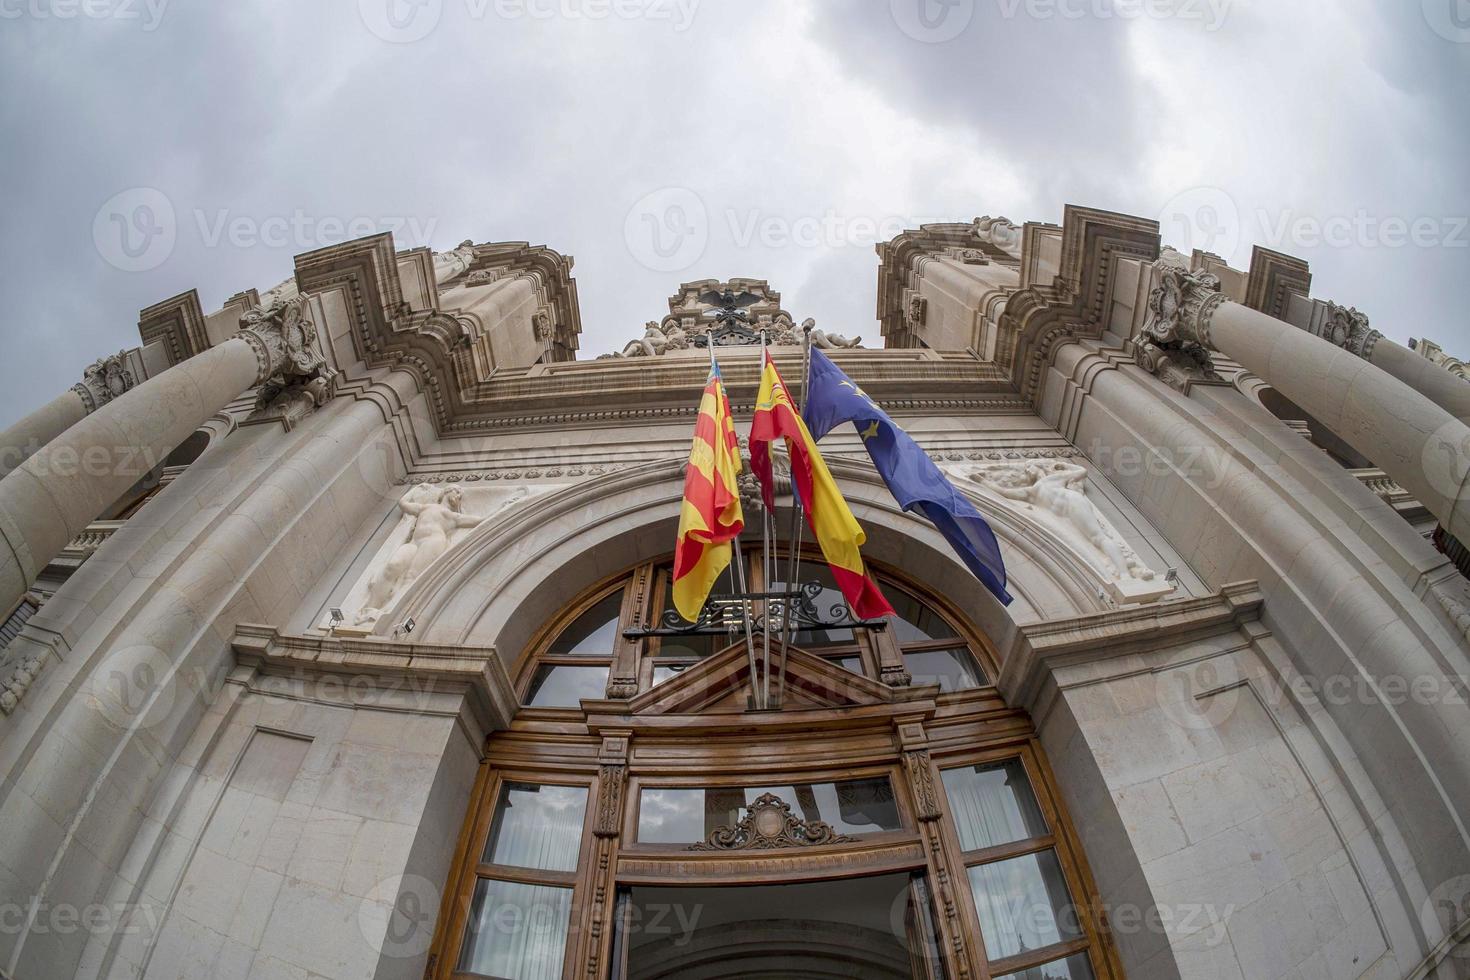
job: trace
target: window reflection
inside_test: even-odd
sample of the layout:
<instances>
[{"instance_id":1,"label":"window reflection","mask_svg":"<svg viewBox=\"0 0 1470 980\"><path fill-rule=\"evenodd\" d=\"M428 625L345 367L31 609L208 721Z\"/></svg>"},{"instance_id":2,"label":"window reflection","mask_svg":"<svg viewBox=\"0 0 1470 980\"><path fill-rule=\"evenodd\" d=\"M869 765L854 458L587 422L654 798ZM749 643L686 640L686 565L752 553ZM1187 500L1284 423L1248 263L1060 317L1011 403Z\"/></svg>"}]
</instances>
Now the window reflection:
<instances>
[{"instance_id":1,"label":"window reflection","mask_svg":"<svg viewBox=\"0 0 1470 980\"><path fill-rule=\"evenodd\" d=\"M901 829L901 822L891 785L886 776L845 782L756 787L644 788L640 796L638 841L647 844L693 843L704 839L715 829L737 823L744 814L744 808L768 792L790 805L793 812L806 821L821 820L831 825L836 833L854 835Z\"/></svg>"},{"instance_id":2,"label":"window reflection","mask_svg":"<svg viewBox=\"0 0 1470 980\"><path fill-rule=\"evenodd\" d=\"M583 699L599 700L605 697L609 670L607 666L586 667L543 665L536 672L525 701L528 707L578 707Z\"/></svg>"},{"instance_id":3,"label":"window reflection","mask_svg":"<svg viewBox=\"0 0 1470 980\"><path fill-rule=\"evenodd\" d=\"M985 675L967 648L936 650L906 651L904 657L914 685L938 684L942 693L974 689L988 684Z\"/></svg>"},{"instance_id":4,"label":"window reflection","mask_svg":"<svg viewBox=\"0 0 1470 980\"><path fill-rule=\"evenodd\" d=\"M621 607L623 599L623 590L619 589L599 601L580 616L560 634L546 652L551 655L562 656L611 656L615 650Z\"/></svg>"},{"instance_id":5,"label":"window reflection","mask_svg":"<svg viewBox=\"0 0 1470 980\"><path fill-rule=\"evenodd\" d=\"M885 582L883 588L898 617L893 627L899 643L949 639L958 635L951 625L936 612L911 594Z\"/></svg>"}]
</instances>

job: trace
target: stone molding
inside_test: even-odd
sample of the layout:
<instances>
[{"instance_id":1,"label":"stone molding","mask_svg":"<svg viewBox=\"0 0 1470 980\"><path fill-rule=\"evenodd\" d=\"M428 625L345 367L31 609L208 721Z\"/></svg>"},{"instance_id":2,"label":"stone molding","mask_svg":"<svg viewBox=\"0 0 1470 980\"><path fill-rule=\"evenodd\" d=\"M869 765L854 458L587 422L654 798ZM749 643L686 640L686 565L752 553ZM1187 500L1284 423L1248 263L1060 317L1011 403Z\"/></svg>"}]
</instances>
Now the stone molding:
<instances>
[{"instance_id":1,"label":"stone molding","mask_svg":"<svg viewBox=\"0 0 1470 980\"><path fill-rule=\"evenodd\" d=\"M144 347L160 341L168 354L170 364L175 365L211 347L205 326L206 322L197 291L191 290L162 301L141 311L139 315L139 332Z\"/></svg>"},{"instance_id":2,"label":"stone molding","mask_svg":"<svg viewBox=\"0 0 1470 980\"><path fill-rule=\"evenodd\" d=\"M128 352L124 350L115 355L100 359L85 369L82 381L72 386L72 390L78 394L89 414L131 389L137 384L137 380L128 363Z\"/></svg>"},{"instance_id":3,"label":"stone molding","mask_svg":"<svg viewBox=\"0 0 1470 980\"><path fill-rule=\"evenodd\" d=\"M1041 396L1043 372L1060 346L1080 338L1101 339L1112 303L1113 282L1120 260L1130 259L1153 263L1159 258L1161 246L1157 221L1069 205L1065 211L1059 272L1051 283L1033 283L1012 293L1000 321L1002 327L994 358L1010 372L1018 395L1034 408Z\"/></svg>"},{"instance_id":4,"label":"stone molding","mask_svg":"<svg viewBox=\"0 0 1470 980\"><path fill-rule=\"evenodd\" d=\"M507 728L519 710L519 701L503 662L494 648L436 645L385 640L293 635L267 625L239 624L231 641L238 663L263 673L291 677L352 677L354 686L361 679L377 690L406 691L413 694L458 694L466 699L461 716L476 747L483 746L487 734Z\"/></svg>"},{"instance_id":5,"label":"stone molding","mask_svg":"<svg viewBox=\"0 0 1470 980\"><path fill-rule=\"evenodd\" d=\"M1292 294L1310 295L1312 277L1308 264L1304 260L1255 245L1249 270L1245 306L1278 319L1285 319Z\"/></svg>"},{"instance_id":6,"label":"stone molding","mask_svg":"<svg viewBox=\"0 0 1470 980\"><path fill-rule=\"evenodd\" d=\"M1010 705L1033 711L1033 717L1049 679L1061 666L1113 659L1174 646L1204 637L1230 632L1258 619L1265 598L1256 581L1227 584L1209 596L1169 601L1073 618L1052 620L1018 627L1006 649L1000 653L1002 666L996 683Z\"/></svg>"}]
</instances>

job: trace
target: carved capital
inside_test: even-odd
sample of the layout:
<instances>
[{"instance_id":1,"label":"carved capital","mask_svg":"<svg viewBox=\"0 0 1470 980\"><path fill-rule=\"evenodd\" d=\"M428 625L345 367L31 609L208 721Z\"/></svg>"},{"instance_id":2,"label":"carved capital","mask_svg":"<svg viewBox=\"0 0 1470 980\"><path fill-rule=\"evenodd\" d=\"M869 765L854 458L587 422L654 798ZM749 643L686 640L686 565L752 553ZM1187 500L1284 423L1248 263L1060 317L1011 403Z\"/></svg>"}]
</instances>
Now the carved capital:
<instances>
[{"instance_id":1,"label":"carved capital","mask_svg":"<svg viewBox=\"0 0 1470 980\"><path fill-rule=\"evenodd\" d=\"M1206 272L1190 272L1167 264L1160 267L1161 275L1160 284L1152 291L1149 301L1149 318L1143 329L1142 339L1161 348L1180 348L1187 344L1210 347L1210 328L1214 313L1226 299L1221 291L1221 281L1216 275Z\"/></svg>"},{"instance_id":2,"label":"carved capital","mask_svg":"<svg viewBox=\"0 0 1470 980\"><path fill-rule=\"evenodd\" d=\"M1355 308L1340 306L1329 301L1326 305L1326 317L1322 326L1322 336L1330 342L1366 360L1370 360L1375 347L1382 334L1371 328L1369 318Z\"/></svg>"},{"instance_id":3,"label":"carved capital","mask_svg":"<svg viewBox=\"0 0 1470 980\"><path fill-rule=\"evenodd\" d=\"M135 386L136 380L128 366L126 352L122 351L117 354L97 360L94 364L85 369L83 380L72 388L82 400L89 414Z\"/></svg>"},{"instance_id":4,"label":"carved capital","mask_svg":"<svg viewBox=\"0 0 1470 980\"><path fill-rule=\"evenodd\" d=\"M260 408L277 403L289 418L288 425L322 404L335 393L337 373L329 367L322 352L316 327L308 314L308 296L277 300L269 306L246 313L240 318L240 329L236 336L247 342L255 353L257 365L255 384L261 386L257 404Z\"/></svg>"}]
</instances>

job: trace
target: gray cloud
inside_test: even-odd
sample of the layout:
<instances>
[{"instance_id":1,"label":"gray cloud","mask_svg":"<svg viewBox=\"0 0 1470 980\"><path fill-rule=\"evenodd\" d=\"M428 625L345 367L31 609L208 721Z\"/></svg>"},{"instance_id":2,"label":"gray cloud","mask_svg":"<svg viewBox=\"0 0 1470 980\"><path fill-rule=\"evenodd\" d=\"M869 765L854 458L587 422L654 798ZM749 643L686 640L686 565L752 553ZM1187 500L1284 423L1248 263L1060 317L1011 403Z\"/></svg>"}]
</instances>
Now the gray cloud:
<instances>
[{"instance_id":1,"label":"gray cloud","mask_svg":"<svg viewBox=\"0 0 1470 980\"><path fill-rule=\"evenodd\" d=\"M0 123L6 132L0 267L10 356L0 363L0 426L61 391L97 356L136 343L136 310L194 286L211 309L235 291L285 279L295 254L345 236L348 225L400 225L399 246L524 238L576 256L588 355L611 349L637 333L685 279L738 276L767 277L795 315L874 339L875 241L925 220L964 220L984 212L1055 221L1070 201L1166 218L1174 201L1176 244L1234 244L1237 263L1261 240L1312 260L1321 294L1362 307L1391 337L1428 336L1470 355L1464 312L1470 247L1392 247L1353 230L1344 245L1310 244L1302 229L1340 217L1432 219L1444 238L1470 209L1463 162L1470 157L1470 46L1436 34L1419 3L1304 5L1238 0L1215 30L1190 17L1123 19L1111 0L1057 0L1084 16L1045 15L1045 0L921 0L878 2L871 0L641 0L643 17L596 16L598 0L334 0L311 4L169 2L151 30L142 3L128 4L141 18L35 17L56 0L0 1ZM95 244L92 228L104 201L141 187L155 190L174 212L174 247L142 272ZM968 15L952 40L924 43L956 26L944 13Z\"/></svg>"}]
</instances>

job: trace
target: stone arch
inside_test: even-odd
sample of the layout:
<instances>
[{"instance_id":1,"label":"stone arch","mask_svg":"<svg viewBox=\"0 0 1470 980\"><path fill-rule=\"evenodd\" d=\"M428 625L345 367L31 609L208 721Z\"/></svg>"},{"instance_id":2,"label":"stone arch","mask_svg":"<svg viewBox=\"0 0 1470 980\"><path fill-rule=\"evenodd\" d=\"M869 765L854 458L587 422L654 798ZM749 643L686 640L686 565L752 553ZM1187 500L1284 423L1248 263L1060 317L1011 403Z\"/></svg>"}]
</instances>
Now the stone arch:
<instances>
[{"instance_id":1,"label":"stone arch","mask_svg":"<svg viewBox=\"0 0 1470 980\"><path fill-rule=\"evenodd\" d=\"M669 551L676 533L678 505L683 485L683 460L667 460L649 463L531 498L470 533L405 592L384 620L401 622L411 617L420 625L424 642L453 645L494 646L512 669L542 624L553 618L565 602L604 578ZM945 541L927 522L901 512L868 464L836 458L829 462L869 539L864 552L877 562L898 568L956 605L1002 651L1018 624L1096 612L1106 607L1098 596L1095 573L1059 542L1037 534L1034 527L1005 510L987 510L1006 557L1015 602L1008 608L1000 605L953 555Z\"/></svg>"}]
</instances>

